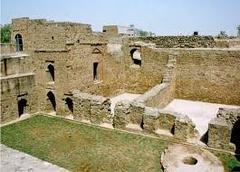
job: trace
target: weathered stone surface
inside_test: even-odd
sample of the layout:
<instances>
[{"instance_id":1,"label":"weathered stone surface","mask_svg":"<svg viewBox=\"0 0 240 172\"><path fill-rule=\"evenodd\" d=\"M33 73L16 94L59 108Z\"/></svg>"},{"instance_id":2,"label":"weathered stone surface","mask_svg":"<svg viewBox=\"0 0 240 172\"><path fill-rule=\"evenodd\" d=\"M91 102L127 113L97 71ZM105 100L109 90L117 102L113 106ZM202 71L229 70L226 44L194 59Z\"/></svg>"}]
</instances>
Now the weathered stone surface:
<instances>
[{"instance_id":1,"label":"weathered stone surface","mask_svg":"<svg viewBox=\"0 0 240 172\"><path fill-rule=\"evenodd\" d=\"M130 102L126 101L121 101L123 102L118 102L115 107L114 114L113 122L113 126L116 128L125 129L126 125L130 122L129 117L131 111L130 110Z\"/></svg>"},{"instance_id":2,"label":"weathered stone surface","mask_svg":"<svg viewBox=\"0 0 240 172\"><path fill-rule=\"evenodd\" d=\"M217 111L217 116L218 118L222 118L226 120L226 122L230 123L228 124L230 125L234 125L234 124L240 117L240 108L238 109L233 109L223 108L219 108L218 113Z\"/></svg>"},{"instance_id":3,"label":"weathered stone surface","mask_svg":"<svg viewBox=\"0 0 240 172\"><path fill-rule=\"evenodd\" d=\"M208 146L211 147L220 149L224 149L232 151L236 150L234 145L230 143L231 135L231 127L224 118L215 118L211 120L209 124L208 135Z\"/></svg>"},{"instance_id":4,"label":"weathered stone surface","mask_svg":"<svg viewBox=\"0 0 240 172\"><path fill-rule=\"evenodd\" d=\"M195 125L189 117L184 115L179 115L176 119L174 127L174 134L175 138L185 141L187 141L187 139L193 138L197 136L198 133L197 132L195 129Z\"/></svg>"},{"instance_id":5,"label":"weathered stone surface","mask_svg":"<svg viewBox=\"0 0 240 172\"><path fill-rule=\"evenodd\" d=\"M91 112L90 110L91 116L91 122L99 124L99 123L106 122L112 122L111 110L110 107L111 103L109 98L107 98L100 96L92 96L91 101Z\"/></svg>"},{"instance_id":6,"label":"weathered stone surface","mask_svg":"<svg viewBox=\"0 0 240 172\"><path fill-rule=\"evenodd\" d=\"M90 120L91 122L99 124L99 123L108 122L112 122L112 118L110 110L110 100L111 99L100 96L91 95L87 93L83 93L75 91L73 92L74 104L74 115L73 113L74 119L83 120Z\"/></svg>"},{"instance_id":7,"label":"weathered stone surface","mask_svg":"<svg viewBox=\"0 0 240 172\"><path fill-rule=\"evenodd\" d=\"M151 133L154 133L155 131L158 127L159 122L158 121L159 115L158 110L157 108L145 107L144 118L143 116L144 127L143 125L144 131Z\"/></svg>"},{"instance_id":8,"label":"weathered stone surface","mask_svg":"<svg viewBox=\"0 0 240 172\"><path fill-rule=\"evenodd\" d=\"M143 118L145 106L141 103L135 102L122 101L124 102L119 102L115 107L114 118L113 123L114 127L123 129L125 128L127 124L131 123L132 124L136 124L140 127L142 127L143 123Z\"/></svg>"},{"instance_id":9,"label":"weathered stone surface","mask_svg":"<svg viewBox=\"0 0 240 172\"><path fill-rule=\"evenodd\" d=\"M159 36L155 37L146 37L132 38L133 41L140 40L146 42L150 42L155 43L157 47L162 48L192 48L205 47L203 48L212 47L210 48L215 47L216 44L213 38L214 37L208 36Z\"/></svg>"}]
</instances>

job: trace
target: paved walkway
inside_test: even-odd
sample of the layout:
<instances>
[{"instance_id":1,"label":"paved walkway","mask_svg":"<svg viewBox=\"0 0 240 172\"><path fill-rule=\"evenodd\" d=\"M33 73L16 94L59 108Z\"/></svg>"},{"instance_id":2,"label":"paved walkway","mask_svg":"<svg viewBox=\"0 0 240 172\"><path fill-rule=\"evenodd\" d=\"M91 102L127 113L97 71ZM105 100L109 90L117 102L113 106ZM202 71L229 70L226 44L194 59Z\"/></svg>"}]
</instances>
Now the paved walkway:
<instances>
[{"instance_id":1,"label":"paved walkway","mask_svg":"<svg viewBox=\"0 0 240 172\"><path fill-rule=\"evenodd\" d=\"M19 151L9 148L6 146L1 144L1 158L0 171L3 172L68 172L68 170L65 170L65 169L39 159Z\"/></svg>"}]
</instances>

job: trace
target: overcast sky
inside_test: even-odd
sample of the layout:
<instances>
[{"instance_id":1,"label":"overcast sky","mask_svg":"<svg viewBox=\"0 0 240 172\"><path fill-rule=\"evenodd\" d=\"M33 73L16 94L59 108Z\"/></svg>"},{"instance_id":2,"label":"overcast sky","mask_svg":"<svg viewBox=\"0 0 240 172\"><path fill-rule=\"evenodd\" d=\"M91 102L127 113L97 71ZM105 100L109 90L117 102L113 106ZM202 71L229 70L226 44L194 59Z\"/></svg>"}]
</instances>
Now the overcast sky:
<instances>
[{"instance_id":1,"label":"overcast sky","mask_svg":"<svg viewBox=\"0 0 240 172\"><path fill-rule=\"evenodd\" d=\"M200 34L205 35L215 35L219 33L219 31L225 31L230 35L236 35L237 31L236 30L237 25L240 25L240 0L1 0L1 24L10 23L12 18L24 17L37 18L45 18L50 20L63 21L71 21L91 24L94 31L102 31L102 25L115 24L126 26L133 24L138 28L149 31L151 31L159 35L177 35L181 34L188 35L193 33L193 31L199 31Z\"/></svg>"}]
</instances>

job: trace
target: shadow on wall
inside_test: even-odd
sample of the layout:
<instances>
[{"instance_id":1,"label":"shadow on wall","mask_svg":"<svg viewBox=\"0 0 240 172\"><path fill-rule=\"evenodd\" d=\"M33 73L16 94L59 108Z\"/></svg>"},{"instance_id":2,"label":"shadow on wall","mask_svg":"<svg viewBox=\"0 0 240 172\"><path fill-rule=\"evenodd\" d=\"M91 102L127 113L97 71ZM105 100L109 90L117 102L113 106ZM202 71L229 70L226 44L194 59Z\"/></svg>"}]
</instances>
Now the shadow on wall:
<instances>
[{"instance_id":1,"label":"shadow on wall","mask_svg":"<svg viewBox=\"0 0 240 172\"><path fill-rule=\"evenodd\" d=\"M240 162L240 119L238 119L234 124L232 130L231 138L231 142L235 144L236 148L235 154L236 152L236 157Z\"/></svg>"}]
</instances>

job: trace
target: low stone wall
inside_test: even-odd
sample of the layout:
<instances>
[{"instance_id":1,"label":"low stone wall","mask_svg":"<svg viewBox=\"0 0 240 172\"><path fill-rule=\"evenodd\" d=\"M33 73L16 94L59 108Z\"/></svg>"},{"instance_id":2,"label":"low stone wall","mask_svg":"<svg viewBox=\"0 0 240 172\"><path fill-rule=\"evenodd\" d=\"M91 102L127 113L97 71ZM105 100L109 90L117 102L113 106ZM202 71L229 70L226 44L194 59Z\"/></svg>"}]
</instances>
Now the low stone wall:
<instances>
[{"instance_id":1,"label":"low stone wall","mask_svg":"<svg viewBox=\"0 0 240 172\"><path fill-rule=\"evenodd\" d=\"M109 98L104 98L106 97L92 95L85 93L78 92L74 92L73 94L73 98L74 104L73 113L74 119L79 120L87 120L93 123L100 124L100 123L109 122L107 123L112 122L112 117L111 113L110 106L111 103Z\"/></svg>"},{"instance_id":2,"label":"low stone wall","mask_svg":"<svg viewBox=\"0 0 240 172\"><path fill-rule=\"evenodd\" d=\"M211 48L215 47L216 43L213 38L212 36L159 36L155 37L139 37L129 38L131 42L132 41L141 41L155 43L157 48L201 48L199 47L207 48Z\"/></svg>"},{"instance_id":3,"label":"low stone wall","mask_svg":"<svg viewBox=\"0 0 240 172\"><path fill-rule=\"evenodd\" d=\"M170 97L171 92L170 88L171 88L170 84L166 83L162 83L162 84L157 85L148 91L146 92L135 101L137 101L146 104L147 106L154 107L162 107L169 103L171 100L171 95Z\"/></svg>"},{"instance_id":4,"label":"low stone wall","mask_svg":"<svg viewBox=\"0 0 240 172\"><path fill-rule=\"evenodd\" d=\"M13 48L12 44L8 43L0 43L1 47L1 54L9 54L13 52L14 52L14 48Z\"/></svg>"},{"instance_id":5,"label":"low stone wall","mask_svg":"<svg viewBox=\"0 0 240 172\"><path fill-rule=\"evenodd\" d=\"M118 103L117 103L115 107L114 113L113 126L117 128L124 129L126 129L127 124L135 124L139 126L140 127L142 126L143 120L144 110L145 108L143 104L135 102L133 103L131 103L127 101L123 101Z\"/></svg>"},{"instance_id":6,"label":"low stone wall","mask_svg":"<svg viewBox=\"0 0 240 172\"><path fill-rule=\"evenodd\" d=\"M160 134L156 131L160 130L164 132L167 136L172 136L179 140L185 141L190 138L196 137L197 133L195 129L195 125L193 123L191 119L186 116L172 112L166 111L161 109L144 106L142 103L136 102L129 102L123 101L125 102L120 102L116 105L115 110L114 116L113 125L116 128L124 129L128 130L128 124L133 124L137 125L137 128L141 127L145 133L151 133Z\"/></svg>"}]
</instances>

